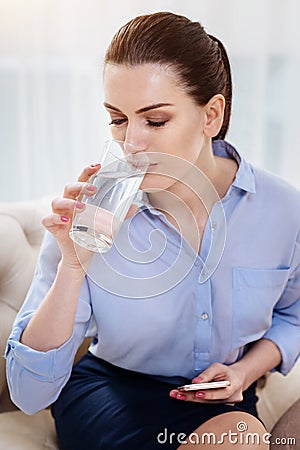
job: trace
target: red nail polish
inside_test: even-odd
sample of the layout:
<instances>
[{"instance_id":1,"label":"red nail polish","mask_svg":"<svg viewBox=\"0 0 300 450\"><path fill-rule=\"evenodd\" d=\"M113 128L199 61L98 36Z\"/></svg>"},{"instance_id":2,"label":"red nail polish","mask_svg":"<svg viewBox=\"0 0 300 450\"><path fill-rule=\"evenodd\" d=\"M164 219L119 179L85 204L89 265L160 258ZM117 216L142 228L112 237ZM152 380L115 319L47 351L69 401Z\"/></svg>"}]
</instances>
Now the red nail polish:
<instances>
[{"instance_id":1,"label":"red nail polish","mask_svg":"<svg viewBox=\"0 0 300 450\"><path fill-rule=\"evenodd\" d=\"M90 167L93 168L100 166L100 163L93 163L95 164L91 164Z\"/></svg>"},{"instance_id":2,"label":"red nail polish","mask_svg":"<svg viewBox=\"0 0 300 450\"><path fill-rule=\"evenodd\" d=\"M62 222L67 223L69 221L69 217L65 216L61 216L60 219Z\"/></svg>"},{"instance_id":3,"label":"red nail polish","mask_svg":"<svg viewBox=\"0 0 300 450\"><path fill-rule=\"evenodd\" d=\"M186 395L178 393L176 396L176 399L181 400L186 400Z\"/></svg>"},{"instance_id":4,"label":"red nail polish","mask_svg":"<svg viewBox=\"0 0 300 450\"><path fill-rule=\"evenodd\" d=\"M84 204L80 202L76 202L75 207L76 205L76 208L80 209L84 209L85 207L85 205Z\"/></svg>"},{"instance_id":5,"label":"red nail polish","mask_svg":"<svg viewBox=\"0 0 300 450\"><path fill-rule=\"evenodd\" d=\"M172 391L171 390L170 395L172 398L176 398L177 396L177 395L176 391Z\"/></svg>"},{"instance_id":6,"label":"red nail polish","mask_svg":"<svg viewBox=\"0 0 300 450\"><path fill-rule=\"evenodd\" d=\"M205 393L203 392L197 392L196 395L197 398L205 398Z\"/></svg>"},{"instance_id":7,"label":"red nail polish","mask_svg":"<svg viewBox=\"0 0 300 450\"><path fill-rule=\"evenodd\" d=\"M91 192L95 192L97 189L97 187L93 185L88 185L87 187L87 191Z\"/></svg>"},{"instance_id":8,"label":"red nail polish","mask_svg":"<svg viewBox=\"0 0 300 450\"><path fill-rule=\"evenodd\" d=\"M199 383L203 381L203 379L200 375L199 377L195 377L192 381L192 383Z\"/></svg>"}]
</instances>

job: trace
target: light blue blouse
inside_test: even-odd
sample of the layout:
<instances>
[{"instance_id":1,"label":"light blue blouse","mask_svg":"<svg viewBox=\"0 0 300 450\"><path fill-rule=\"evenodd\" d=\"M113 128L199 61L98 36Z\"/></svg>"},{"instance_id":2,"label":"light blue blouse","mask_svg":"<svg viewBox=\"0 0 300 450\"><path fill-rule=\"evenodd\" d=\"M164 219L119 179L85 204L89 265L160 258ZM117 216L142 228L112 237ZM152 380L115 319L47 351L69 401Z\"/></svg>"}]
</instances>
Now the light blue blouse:
<instances>
[{"instance_id":1,"label":"light blue blouse","mask_svg":"<svg viewBox=\"0 0 300 450\"><path fill-rule=\"evenodd\" d=\"M73 335L68 341L59 348L44 352L35 351L18 342L21 334L53 282L61 255L55 240L50 233L46 233L32 284L24 304L15 321L7 346L7 376L12 398L19 407L28 413L34 413L55 401L70 375L74 356L86 333L95 337L90 349L93 354L120 367L150 374L175 383L193 377L214 362L230 364L242 357L250 343L264 337L276 343L282 353L282 363L278 369L285 374L291 369L299 354L300 338L300 193L283 180L265 171L254 168L242 158L230 144L224 141L215 141L212 146L216 155L234 159L240 164L236 177L225 197L214 205L206 226L199 255L160 212L146 203L141 205L136 215L124 223L111 250L105 254L95 254L81 289Z\"/></svg>"}]
</instances>

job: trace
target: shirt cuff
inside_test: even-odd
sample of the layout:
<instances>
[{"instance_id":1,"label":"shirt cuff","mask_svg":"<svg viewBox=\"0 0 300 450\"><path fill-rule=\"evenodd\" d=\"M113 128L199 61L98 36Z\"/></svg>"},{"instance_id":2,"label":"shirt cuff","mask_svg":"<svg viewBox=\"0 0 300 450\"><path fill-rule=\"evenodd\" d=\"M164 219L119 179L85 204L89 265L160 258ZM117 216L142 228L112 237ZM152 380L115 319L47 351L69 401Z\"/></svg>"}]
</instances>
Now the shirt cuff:
<instances>
[{"instance_id":1,"label":"shirt cuff","mask_svg":"<svg viewBox=\"0 0 300 450\"><path fill-rule=\"evenodd\" d=\"M281 353L282 359L281 364L278 365L274 370L278 371L285 375L292 369L297 360L299 356L299 350L298 346L299 338L299 329L289 326L285 326L282 324L273 326L267 331L263 337L272 341L276 344L279 349ZM294 343L294 345L291 344Z\"/></svg>"},{"instance_id":2,"label":"shirt cuff","mask_svg":"<svg viewBox=\"0 0 300 450\"><path fill-rule=\"evenodd\" d=\"M30 373L33 377L38 379L41 381L54 381L65 376L69 371L72 365L77 350L84 338L85 330L82 336L75 335L75 329L72 335L61 347L44 352L35 350L25 345L20 342L21 335L31 318L33 314L29 314L22 318L20 322L15 326L7 342L6 350L4 355L6 359L13 358L16 364L20 366L24 370Z\"/></svg>"}]
</instances>

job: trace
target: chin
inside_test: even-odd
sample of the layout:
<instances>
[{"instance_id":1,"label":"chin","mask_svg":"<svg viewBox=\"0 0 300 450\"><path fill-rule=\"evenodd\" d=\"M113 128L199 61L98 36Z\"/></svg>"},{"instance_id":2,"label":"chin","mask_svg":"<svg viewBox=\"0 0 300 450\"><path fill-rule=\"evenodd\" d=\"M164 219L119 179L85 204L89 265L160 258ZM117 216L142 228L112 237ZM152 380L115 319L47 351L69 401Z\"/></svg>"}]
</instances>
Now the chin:
<instances>
[{"instance_id":1,"label":"chin","mask_svg":"<svg viewBox=\"0 0 300 450\"><path fill-rule=\"evenodd\" d=\"M157 174L147 173L144 178L141 184L139 189L147 193L154 192L158 192L164 190L166 190L174 184L176 180L172 178L162 175Z\"/></svg>"}]
</instances>

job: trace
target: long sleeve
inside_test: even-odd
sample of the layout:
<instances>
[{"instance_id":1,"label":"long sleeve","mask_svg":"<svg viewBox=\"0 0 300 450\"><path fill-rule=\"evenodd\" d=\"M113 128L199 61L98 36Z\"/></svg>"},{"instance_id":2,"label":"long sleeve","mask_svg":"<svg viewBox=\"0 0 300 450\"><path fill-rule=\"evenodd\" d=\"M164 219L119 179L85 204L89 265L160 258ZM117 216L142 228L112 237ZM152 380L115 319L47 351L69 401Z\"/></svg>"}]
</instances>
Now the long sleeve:
<instances>
[{"instance_id":1,"label":"long sleeve","mask_svg":"<svg viewBox=\"0 0 300 450\"><path fill-rule=\"evenodd\" d=\"M23 331L53 283L61 256L60 251L54 238L47 232L43 241L34 277L25 301L16 318L8 340L5 355L7 362L7 377L11 398L18 407L28 414L32 414L48 406L56 400L67 381L71 372L74 358L77 350L83 340L91 318L91 310L89 290L86 280L82 283L76 314L75 323L72 335L61 347L45 352L36 351L21 343L20 338Z\"/></svg>"},{"instance_id":2,"label":"long sleeve","mask_svg":"<svg viewBox=\"0 0 300 450\"><path fill-rule=\"evenodd\" d=\"M292 368L299 356L300 340L300 299L299 295L300 289L300 237L299 234L295 246L295 250L291 264L292 272L285 289L281 297L275 306L273 312L272 327L267 331L263 337L272 340L280 349L282 357L282 363L278 368L283 374L287 374Z\"/></svg>"}]
</instances>

